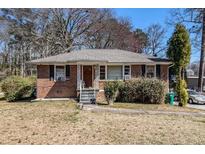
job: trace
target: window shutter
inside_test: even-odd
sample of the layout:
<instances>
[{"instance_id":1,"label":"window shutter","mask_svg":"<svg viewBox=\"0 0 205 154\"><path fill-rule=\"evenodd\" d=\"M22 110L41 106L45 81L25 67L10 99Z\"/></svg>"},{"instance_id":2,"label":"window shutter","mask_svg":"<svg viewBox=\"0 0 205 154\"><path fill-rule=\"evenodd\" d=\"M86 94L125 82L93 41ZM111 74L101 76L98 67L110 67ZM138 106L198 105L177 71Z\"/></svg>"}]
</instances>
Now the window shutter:
<instances>
[{"instance_id":1,"label":"window shutter","mask_svg":"<svg viewBox=\"0 0 205 154\"><path fill-rule=\"evenodd\" d=\"M69 79L70 77L70 65L66 65L66 79Z\"/></svg>"},{"instance_id":2,"label":"window shutter","mask_svg":"<svg viewBox=\"0 0 205 154\"><path fill-rule=\"evenodd\" d=\"M141 66L142 72L142 76L145 77L145 67L146 69L145 65L143 65Z\"/></svg>"},{"instance_id":3,"label":"window shutter","mask_svg":"<svg viewBox=\"0 0 205 154\"><path fill-rule=\"evenodd\" d=\"M106 67L104 66L100 66L100 80L102 80L106 79L106 69L105 71Z\"/></svg>"},{"instance_id":4,"label":"window shutter","mask_svg":"<svg viewBox=\"0 0 205 154\"><path fill-rule=\"evenodd\" d=\"M54 65L49 65L50 71L49 70L50 74L50 80L54 80Z\"/></svg>"},{"instance_id":5,"label":"window shutter","mask_svg":"<svg viewBox=\"0 0 205 154\"><path fill-rule=\"evenodd\" d=\"M160 65L156 65L156 77L160 79L161 75L161 66Z\"/></svg>"}]
</instances>

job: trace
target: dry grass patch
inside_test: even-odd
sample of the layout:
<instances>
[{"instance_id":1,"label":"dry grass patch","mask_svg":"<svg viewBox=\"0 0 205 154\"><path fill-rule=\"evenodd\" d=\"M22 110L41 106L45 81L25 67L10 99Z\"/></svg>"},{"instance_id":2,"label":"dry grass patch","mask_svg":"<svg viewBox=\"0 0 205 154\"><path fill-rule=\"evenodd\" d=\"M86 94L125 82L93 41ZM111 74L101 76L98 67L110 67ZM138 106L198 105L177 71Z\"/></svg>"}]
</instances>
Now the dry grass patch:
<instances>
[{"instance_id":1,"label":"dry grass patch","mask_svg":"<svg viewBox=\"0 0 205 154\"><path fill-rule=\"evenodd\" d=\"M0 100L0 144L205 144L205 117L179 116L157 115L151 115L141 114L136 115L105 113L107 112L98 113L87 111L77 110L74 102L41 102L29 103L25 102L17 103L7 103Z\"/></svg>"},{"instance_id":2,"label":"dry grass patch","mask_svg":"<svg viewBox=\"0 0 205 154\"><path fill-rule=\"evenodd\" d=\"M116 102L114 103L112 104L114 105L108 105L105 103L98 103L100 106L105 107L120 108L129 109L146 110L162 111L179 112L196 112L194 113L200 112L204 112L203 110L190 108L186 107L172 106L168 104L150 104L134 103L124 103Z\"/></svg>"}]
</instances>

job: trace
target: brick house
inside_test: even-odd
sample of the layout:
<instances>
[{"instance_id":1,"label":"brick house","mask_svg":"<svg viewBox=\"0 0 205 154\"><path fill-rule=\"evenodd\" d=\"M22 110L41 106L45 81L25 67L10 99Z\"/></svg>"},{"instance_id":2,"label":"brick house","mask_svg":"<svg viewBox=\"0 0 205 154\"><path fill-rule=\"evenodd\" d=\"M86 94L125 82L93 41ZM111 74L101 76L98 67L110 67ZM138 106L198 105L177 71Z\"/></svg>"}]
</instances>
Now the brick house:
<instances>
[{"instance_id":1,"label":"brick house","mask_svg":"<svg viewBox=\"0 0 205 154\"><path fill-rule=\"evenodd\" d=\"M30 63L37 65L37 99L54 98L75 98L79 97L81 102L88 103L90 102L91 98L96 98L97 101L104 101L104 85L105 81L110 80L128 80L132 78L143 77L151 77L158 78L167 82L168 84L169 76L168 78L170 61L167 59L159 58L143 54L133 53L133 52L115 49L85 49L87 50L73 51L72 52L35 60L32 60Z\"/></svg>"}]
</instances>

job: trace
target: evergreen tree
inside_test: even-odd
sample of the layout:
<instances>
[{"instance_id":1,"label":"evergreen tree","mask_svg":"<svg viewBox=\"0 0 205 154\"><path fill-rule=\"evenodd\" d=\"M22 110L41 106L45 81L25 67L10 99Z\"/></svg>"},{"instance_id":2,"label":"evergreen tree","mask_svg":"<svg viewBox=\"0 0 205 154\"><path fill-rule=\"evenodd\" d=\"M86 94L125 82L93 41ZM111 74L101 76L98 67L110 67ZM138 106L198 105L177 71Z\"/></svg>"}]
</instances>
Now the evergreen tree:
<instances>
[{"instance_id":1,"label":"evergreen tree","mask_svg":"<svg viewBox=\"0 0 205 154\"><path fill-rule=\"evenodd\" d=\"M177 88L176 88L179 99L179 105L181 106L185 106L188 98L188 96L186 89L185 91L186 85L182 79L184 80L184 77L182 72L189 63L190 62L191 48L189 36L189 34L186 29L184 25L180 24L177 24L175 28L175 30L168 42L168 47L167 56L171 59L174 64L175 71L177 76Z\"/></svg>"}]
</instances>

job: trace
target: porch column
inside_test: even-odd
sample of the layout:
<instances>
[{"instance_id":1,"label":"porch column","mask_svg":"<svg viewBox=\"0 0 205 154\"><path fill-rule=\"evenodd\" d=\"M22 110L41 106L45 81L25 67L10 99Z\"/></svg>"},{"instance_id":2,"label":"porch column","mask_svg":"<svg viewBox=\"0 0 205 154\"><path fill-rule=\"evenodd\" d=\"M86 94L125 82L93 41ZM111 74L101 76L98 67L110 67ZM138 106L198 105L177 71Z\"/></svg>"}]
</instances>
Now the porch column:
<instances>
[{"instance_id":1,"label":"porch column","mask_svg":"<svg viewBox=\"0 0 205 154\"><path fill-rule=\"evenodd\" d=\"M93 82L95 82L94 86L96 86L93 88L98 89L99 89L99 85L100 73L100 68L99 64L97 64L95 70L95 81Z\"/></svg>"},{"instance_id":2,"label":"porch column","mask_svg":"<svg viewBox=\"0 0 205 154\"><path fill-rule=\"evenodd\" d=\"M80 67L82 66L79 64L77 64L77 89L80 89L80 85L81 75Z\"/></svg>"}]
</instances>

